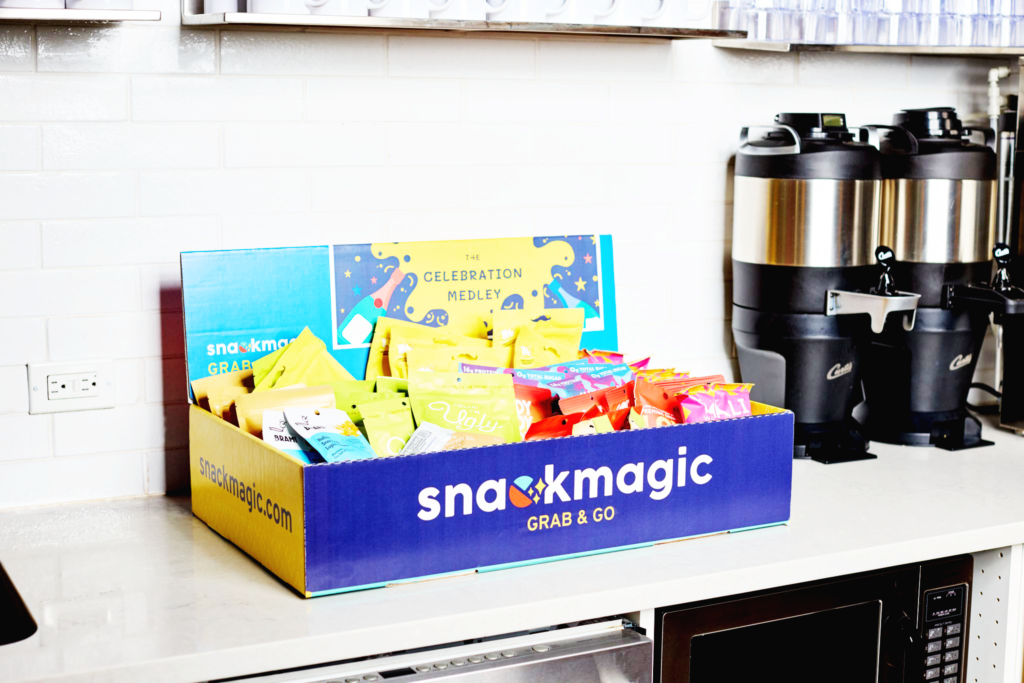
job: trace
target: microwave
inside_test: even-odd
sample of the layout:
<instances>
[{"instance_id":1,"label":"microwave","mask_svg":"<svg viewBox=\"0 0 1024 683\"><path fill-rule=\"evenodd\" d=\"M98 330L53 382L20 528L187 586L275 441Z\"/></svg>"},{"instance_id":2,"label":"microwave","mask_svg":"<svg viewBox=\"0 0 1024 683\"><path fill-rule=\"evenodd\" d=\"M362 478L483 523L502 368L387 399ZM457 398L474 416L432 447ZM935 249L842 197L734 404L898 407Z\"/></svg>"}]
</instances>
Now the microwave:
<instances>
[{"instance_id":1,"label":"microwave","mask_svg":"<svg viewBox=\"0 0 1024 683\"><path fill-rule=\"evenodd\" d=\"M725 683L774 679L776 675L790 683L899 683L906 682L965 683L973 557L961 556L706 601L655 609L655 680L664 683Z\"/></svg>"}]
</instances>

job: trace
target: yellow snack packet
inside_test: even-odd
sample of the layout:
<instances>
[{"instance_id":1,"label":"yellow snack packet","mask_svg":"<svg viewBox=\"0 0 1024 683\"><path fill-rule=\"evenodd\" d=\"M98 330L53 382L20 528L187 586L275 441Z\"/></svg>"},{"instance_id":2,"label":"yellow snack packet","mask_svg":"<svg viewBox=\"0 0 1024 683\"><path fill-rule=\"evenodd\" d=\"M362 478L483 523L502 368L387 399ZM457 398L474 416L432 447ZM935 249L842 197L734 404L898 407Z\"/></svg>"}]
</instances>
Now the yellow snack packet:
<instances>
[{"instance_id":1,"label":"yellow snack packet","mask_svg":"<svg viewBox=\"0 0 1024 683\"><path fill-rule=\"evenodd\" d=\"M492 345L513 347L520 331L525 326L530 326L545 336L556 339L562 337L571 345L574 340L578 352L584 324L584 309L546 309L541 312L518 309L495 311L493 318L493 328Z\"/></svg>"},{"instance_id":2,"label":"yellow snack packet","mask_svg":"<svg viewBox=\"0 0 1024 683\"><path fill-rule=\"evenodd\" d=\"M405 378L409 377L407 353L413 348L430 348L434 347L446 349L461 348L469 348L484 349L491 348L491 341L484 339L459 335L447 334L435 328L423 328L419 325L420 329L411 330L397 329L393 331L389 348L389 366L393 377Z\"/></svg>"},{"instance_id":3,"label":"yellow snack packet","mask_svg":"<svg viewBox=\"0 0 1024 683\"><path fill-rule=\"evenodd\" d=\"M238 424L234 409L237 398L250 393L250 389L244 386L226 385L209 387L207 401L210 412L224 420L233 424Z\"/></svg>"},{"instance_id":4,"label":"yellow snack packet","mask_svg":"<svg viewBox=\"0 0 1024 683\"><path fill-rule=\"evenodd\" d=\"M211 410L209 399L210 390L214 388L238 387L246 389L245 393L251 392L254 386L253 375L253 370L247 369L232 372L213 375L192 381L191 386L196 404L207 410Z\"/></svg>"},{"instance_id":5,"label":"yellow snack packet","mask_svg":"<svg viewBox=\"0 0 1024 683\"><path fill-rule=\"evenodd\" d=\"M280 347L269 354L258 359L252 363L252 369L254 382L254 386L260 384L263 380L271 371L290 344Z\"/></svg>"},{"instance_id":6,"label":"yellow snack packet","mask_svg":"<svg viewBox=\"0 0 1024 683\"><path fill-rule=\"evenodd\" d=\"M395 398L368 403L362 403L357 406L362 415L363 425L369 442L377 455L384 457L399 455L415 430L410 401L406 398Z\"/></svg>"},{"instance_id":7,"label":"yellow snack packet","mask_svg":"<svg viewBox=\"0 0 1024 683\"><path fill-rule=\"evenodd\" d=\"M262 435L263 410L284 410L285 408L298 407L313 409L328 408L336 408L334 390L328 386L310 387L276 389L242 395L235 400L235 412L240 428L258 437Z\"/></svg>"},{"instance_id":8,"label":"yellow snack packet","mask_svg":"<svg viewBox=\"0 0 1024 683\"><path fill-rule=\"evenodd\" d=\"M447 372L413 372L409 379L410 398L417 424L430 423L453 430L499 437L505 442L518 442L522 440L516 409L512 374L463 374Z\"/></svg>"},{"instance_id":9,"label":"yellow snack packet","mask_svg":"<svg viewBox=\"0 0 1024 683\"><path fill-rule=\"evenodd\" d=\"M578 349L578 341L574 344L564 338L549 338L529 326L521 328L516 340L513 367L519 369L540 368L563 362L575 361Z\"/></svg>"},{"instance_id":10,"label":"yellow snack packet","mask_svg":"<svg viewBox=\"0 0 1024 683\"><path fill-rule=\"evenodd\" d=\"M350 373L327 351L324 342L318 338L306 327L299 336L280 353L269 372L256 384L254 392L285 388L298 385L307 386L317 386L328 382L354 379ZM254 363L254 377L256 365L259 362L261 374L264 366L261 359ZM278 354L277 350L270 355Z\"/></svg>"},{"instance_id":11,"label":"yellow snack packet","mask_svg":"<svg viewBox=\"0 0 1024 683\"><path fill-rule=\"evenodd\" d=\"M410 331L415 330L425 330L441 333L448 336L459 335L477 338L476 332L478 326L476 320L451 321L443 327L434 327L382 316L377 320L368 358L365 379L374 379L379 376L394 376L391 370L389 348L391 344L391 337L394 330Z\"/></svg>"},{"instance_id":12,"label":"yellow snack packet","mask_svg":"<svg viewBox=\"0 0 1024 683\"><path fill-rule=\"evenodd\" d=\"M436 346L427 348L413 347L407 352L407 364L410 372L421 371L435 371L458 372L462 363L498 368L510 368L514 349L507 349L500 347L494 348L488 347L484 348Z\"/></svg>"}]
</instances>

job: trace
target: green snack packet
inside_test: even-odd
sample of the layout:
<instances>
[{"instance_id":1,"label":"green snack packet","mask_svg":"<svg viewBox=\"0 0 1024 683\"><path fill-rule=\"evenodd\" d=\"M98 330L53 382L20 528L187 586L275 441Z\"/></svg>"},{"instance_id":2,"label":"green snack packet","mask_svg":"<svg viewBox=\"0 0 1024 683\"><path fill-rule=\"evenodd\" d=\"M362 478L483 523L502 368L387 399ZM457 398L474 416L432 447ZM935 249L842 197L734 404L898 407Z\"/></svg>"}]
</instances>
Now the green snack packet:
<instances>
[{"instance_id":1,"label":"green snack packet","mask_svg":"<svg viewBox=\"0 0 1024 683\"><path fill-rule=\"evenodd\" d=\"M325 386L330 386L334 391L336 399L336 404L340 406L344 405L348 399L348 396L354 393L372 393L374 390L374 380L333 380L324 383Z\"/></svg>"},{"instance_id":2,"label":"green snack packet","mask_svg":"<svg viewBox=\"0 0 1024 683\"><path fill-rule=\"evenodd\" d=\"M409 381L410 398L417 424L429 423L458 431L494 436L509 443L522 441L516 409L512 374L464 374L452 372L412 372Z\"/></svg>"},{"instance_id":3,"label":"green snack packet","mask_svg":"<svg viewBox=\"0 0 1024 683\"><path fill-rule=\"evenodd\" d=\"M399 393L391 392L353 391L340 393L336 391L335 394L337 407L347 413L352 422L362 429L362 417L360 406L390 399L403 398Z\"/></svg>"},{"instance_id":4,"label":"green snack packet","mask_svg":"<svg viewBox=\"0 0 1024 683\"><path fill-rule=\"evenodd\" d=\"M401 378L382 376L376 377L376 390L379 392L396 392L404 395L408 394L408 378Z\"/></svg>"},{"instance_id":5,"label":"green snack packet","mask_svg":"<svg viewBox=\"0 0 1024 683\"><path fill-rule=\"evenodd\" d=\"M384 457L399 455L415 430L409 399L403 398L395 398L359 405L358 408L362 416L364 430L373 449L378 456Z\"/></svg>"}]
</instances>

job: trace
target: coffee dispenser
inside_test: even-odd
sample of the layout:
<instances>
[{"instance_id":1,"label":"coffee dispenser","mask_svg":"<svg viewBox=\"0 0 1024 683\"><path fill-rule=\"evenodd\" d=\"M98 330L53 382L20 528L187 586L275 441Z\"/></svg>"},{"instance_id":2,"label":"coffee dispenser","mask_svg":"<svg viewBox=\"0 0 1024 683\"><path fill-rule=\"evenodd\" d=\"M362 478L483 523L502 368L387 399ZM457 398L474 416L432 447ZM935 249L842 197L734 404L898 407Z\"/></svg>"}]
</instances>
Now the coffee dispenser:
<instances>
[{"instance_id":1,"label":"coffee dispenser","mask_svg":"<svg viewBox=\"0 0 1024 683\"><path fill-rule=\"evenodd\" d=\"M881 202L880 150L856 140L842 114L782 114L777 115L773 126L743 128L735 169L733 241L733 331L743 381L755 383L752 399L791 409L796 415L794 455L829 463L874 457L867 453L868 444L851 413L860 400L860 362L866 340L890 318L890 324L912 327L918 296L898 291L889 271L893 254L877 240Z\"/></svg>"},{"instance_id":2,"label":"coffee dispenser","mask_svg":"<svg viewBox=\"0 0 1024 683\"><path fill-rule=\"evenodd\" d=\"M980 422L966 411L967 399L991 312L982 306L942 306L948 287L989 281L997 220L997 158L990 146L971 143L953 108L907 109L896 115L892 126L869 126L861 134L881 150L882 187L880 240L893 248L896 259L892 273L904 287L921 295L915 326L911 331L892 321L868 344L863 375L865 404L856 411L870 439L908 445L933 445L953 450L988 444L982 440Z\"/></svg>"}]
</instances>

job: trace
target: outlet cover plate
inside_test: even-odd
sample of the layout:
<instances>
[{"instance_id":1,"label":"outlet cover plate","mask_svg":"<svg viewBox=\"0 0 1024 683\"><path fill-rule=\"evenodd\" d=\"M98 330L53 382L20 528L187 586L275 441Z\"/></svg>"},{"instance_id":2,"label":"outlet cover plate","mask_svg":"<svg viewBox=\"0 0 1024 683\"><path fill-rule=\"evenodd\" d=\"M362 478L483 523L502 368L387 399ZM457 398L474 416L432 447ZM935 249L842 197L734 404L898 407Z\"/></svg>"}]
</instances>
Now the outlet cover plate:
<instances>
[{"instance_id":1,"label":"outlet cover plate","mask_svg":"<svg viewBox=\"0 0 1024 683\"><path fill-rule=\"evenodd\" d=\"M40 363L32 363L27 366L28 374L29 414L42 414L114 408L114 365L112 360L89 360L83 361ZM83 391L83 396L49 398L48 386L51 378L61 378L65 380L93 375L96 379L96 391ZM73 387L68 387L67 392L73 391Z\"/></svg>"}]
</instances>

